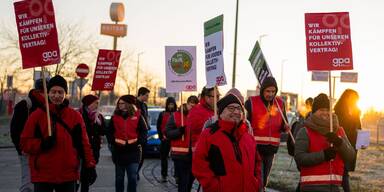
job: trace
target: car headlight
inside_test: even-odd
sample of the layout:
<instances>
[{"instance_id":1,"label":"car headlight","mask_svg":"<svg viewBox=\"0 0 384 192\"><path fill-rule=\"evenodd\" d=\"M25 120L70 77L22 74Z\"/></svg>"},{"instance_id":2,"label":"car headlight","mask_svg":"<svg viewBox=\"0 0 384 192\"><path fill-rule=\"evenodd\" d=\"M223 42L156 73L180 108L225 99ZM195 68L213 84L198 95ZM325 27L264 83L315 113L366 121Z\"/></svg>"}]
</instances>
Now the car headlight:
<instances>
[{"instance_id":1,"label":"car headlight","mask_svg":"<svg viewBox=\"0 0 384 192\"><path fill-rule=\"evenodd\" d=\"M151 139L159 139L159 135L157 134L155 134L150 136L149 135L148 140Z\"/></svg>"}]
</instances>

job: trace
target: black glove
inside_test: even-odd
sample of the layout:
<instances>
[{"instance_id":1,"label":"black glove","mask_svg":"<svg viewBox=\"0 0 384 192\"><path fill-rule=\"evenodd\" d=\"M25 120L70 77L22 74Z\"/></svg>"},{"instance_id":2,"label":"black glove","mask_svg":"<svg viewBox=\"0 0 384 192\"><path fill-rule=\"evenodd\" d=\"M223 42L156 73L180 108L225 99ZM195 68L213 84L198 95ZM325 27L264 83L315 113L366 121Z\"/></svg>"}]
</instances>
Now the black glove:
<instances>
[{"instance_id":1,"label":"black glove","mask_svg":"<svg viewBox=\"0 0 384 192\"><path fill-rule=\"evenodd\" d=\"M91 185L96 181L97 177L96 169L94 168L86 168L87 175L87 179L90 186Z\"/></svg>"},{"instance_id":2,"label":"black glove","mask_svg":"<svg viewBox=\"0 0 384 192\"><path fill-rule=\"evenodd\" d=\"M42 151L46 151L50 149L55 145L56 141L56 139L54 135L52 135L47 137L43 139L42 139L41 143L41 147Z\"/></svg>"},{"instance_id":3,"label":"black glove","mask_svg":"<svg viewBox=\"0 0 384 192\"><path fill-rule=\"evenodd\" d=\"M339 137L333 132L329 132L325 135L328 141L329 142L333 144L334 144L335 147L337 147L341 146L342 142L342 139Z\"/></svg>"},{"instance_id":4,"label":"black glove","mask_svg":"<svg viewBox=\"0 0 384 192\"><path fill-rule=\"evenodd\" d=\"M183 134L185 133L185 126L181 126L179 129L180 133Z\"/></svg>"},{"instance_id":5,"label":"black glove","mask_svg":"<svg viewBox=\"0 0 384 192\"><path fill-rule=\"evenodd\" d=\"M335 158L336 156L336 149L334 147L330 147L326 149L322 152L324 153L324 158L326 161L330 161L330 160Z\"/></svg>"}]
</instances>

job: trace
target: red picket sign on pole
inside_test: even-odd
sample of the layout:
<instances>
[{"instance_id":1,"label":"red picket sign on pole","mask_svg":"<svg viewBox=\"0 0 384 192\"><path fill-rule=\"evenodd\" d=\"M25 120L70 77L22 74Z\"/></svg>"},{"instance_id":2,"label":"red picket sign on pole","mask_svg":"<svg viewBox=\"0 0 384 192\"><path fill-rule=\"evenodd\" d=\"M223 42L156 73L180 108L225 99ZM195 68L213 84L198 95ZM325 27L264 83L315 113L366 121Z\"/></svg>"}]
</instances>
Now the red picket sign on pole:
<instances>
[{"instance_id":1,"label":"red picket sign on pole","mask_svg":"<svg viewBox=\"0 0 384 192\"><path fill-rule=\"evenodd\" d=\"M58 37L56 27L54 11L52 0L25 0L23 1L19 1L14 3L16 21L19 37L19 43L22 59L22 65L23 69L37 67L60 63L60 51L58 43Z\"/></svg>"},{"instance_id":2,"label":"red picket sign on pole","mask_svg":"<svg viewBox=\"0 0 384 192\"><path fill-rule=\"evenodd\" d=\"M306 43L307 53L307 67L308 71L317 70L329 71L334 70L352 70L353 68L352 47L351 42L350 27L349 12L334 12L332 13L306 13L305 16Z\"/></svg>"},{"instance_id":3,"label":"red picket sign on pole","mask_svg":"<svg viewBox=\"0 0 384 192\"><path fill-rule=\"evenodd\" d=\"M98 90L102 91L107 90L113 90L115 82L121 51L117 50L104 50L100 49L99 52L92 85L92 90Z\"/></svg>"}]
</instances>

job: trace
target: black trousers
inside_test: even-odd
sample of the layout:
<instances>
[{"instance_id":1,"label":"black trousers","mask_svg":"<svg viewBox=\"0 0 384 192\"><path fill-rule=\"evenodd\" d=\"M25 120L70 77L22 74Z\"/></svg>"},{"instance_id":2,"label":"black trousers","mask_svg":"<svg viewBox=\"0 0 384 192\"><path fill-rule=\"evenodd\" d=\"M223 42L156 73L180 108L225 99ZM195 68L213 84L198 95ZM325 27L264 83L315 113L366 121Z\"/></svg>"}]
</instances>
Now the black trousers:
<instances>
[{"instance_id":1,"label":"black trousers","mask_svg":"<svg viewBox=\"0 0 384 192\"><path fill-rule=\"evenodd\" d=\"M38 182L34 183L34 191L37 192L54 192L52 191L59 192L76 192L76 181L69 181L71 182L66 182L58 184L48 183Z\"/></svg>"},{"instance_id":2,"label":"black trousers","mask_svg":"<svg viewBox=\"0 0 384 192\"><path fill-rule=\"evenodd\" d=\"M161 141L160 148L161 167L161 174L163 177L167 177L168 175L168 158L170 150L170 141L168 140L164 140L166 141Z\"/></svg>"},{"instance_id":3,"label":"black trousers","mask_svg":"<svg viewBox=\"0 0 384 192\"><path fill-rule=\"evenodd\" d=\"M190 192L192 188L192 185L195 179L192 173L192 162L190 161L179 160L175 159L174 162L175 166L175 170L177 170L176 175L179 179L178 188L178 192Z\"/></svg>"},{"instance_id":4,"label":"black trousers","mask_svg":"<svg viewBox=\"0 0 384 192\"><path fill-rule=\"evenodd\" d=\"M262 159L262 167L263 183L264 189L265 189L268 183L268 180L269 176L272 166L274 158L275 155L264 155L260 154L260 155Z\"/></svg>"}]
</instances>

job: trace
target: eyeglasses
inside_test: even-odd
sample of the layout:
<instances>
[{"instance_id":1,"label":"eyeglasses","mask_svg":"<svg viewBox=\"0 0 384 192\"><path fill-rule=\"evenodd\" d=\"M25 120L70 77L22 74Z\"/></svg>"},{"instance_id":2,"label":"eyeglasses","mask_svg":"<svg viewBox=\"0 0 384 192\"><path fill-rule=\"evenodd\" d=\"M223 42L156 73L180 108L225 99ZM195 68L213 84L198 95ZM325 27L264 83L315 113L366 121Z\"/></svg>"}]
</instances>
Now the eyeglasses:
<instances>
[{"instance_id":1,"label":"eyeglasses","mask_svg":"<svg viewBox=\"0 0 384 192\"><path fill-rule=\"evenodd\" d=\"M206 95L210 98L213 98L215 96L211 95ZM217 98L221 97L219 96L221 95L216 95Z\"/></svg>"},{"instance_id":2,"label":"eyeglasses","mask_svg":"<svg viewBox=\"0 0 384 192\"><path fill-rule=\"evenodd\" d=\"M242 113L243 112L242 107L243 106L228 106L225 108L229 110L228 111L232 113L236 111L234 110L237 110L241 112Z\"/></svg>"}]
</instances>

